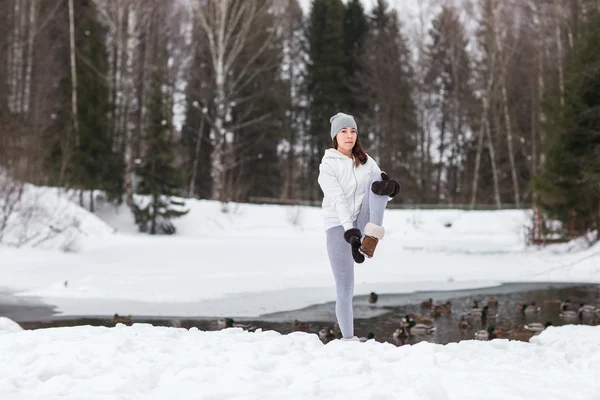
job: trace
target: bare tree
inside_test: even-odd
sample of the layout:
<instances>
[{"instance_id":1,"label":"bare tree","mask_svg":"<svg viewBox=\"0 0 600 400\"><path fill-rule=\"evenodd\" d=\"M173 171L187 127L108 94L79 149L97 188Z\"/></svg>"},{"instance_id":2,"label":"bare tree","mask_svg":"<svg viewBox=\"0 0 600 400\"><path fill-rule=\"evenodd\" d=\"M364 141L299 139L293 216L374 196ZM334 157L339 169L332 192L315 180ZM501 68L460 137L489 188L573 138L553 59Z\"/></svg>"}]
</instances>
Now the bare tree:
<instances>
[{"instance_id":1,"label":"bare tree","mask_svg":"<svg viewBox=\"0 0 600 400\"><path fill-rule=\"evenodd\" d=\"M297 0L285 0L274 3L275 11L278 16L278 30L283 42L283 60L282 73L287 84L286 96L282 100L288 109L284 129L288 135L285 139L286 147L281 155L284 159L283 170L285 174L281 195L282 199L295 199L299 191L297 186L300 179L299 174L302 170L301 160L302 154L299 148L303 131L301 104L303 100L301 94L302 76L303 78L305 52L303 48L303 13Z\"/></svg>"},{"instance_id":2,"label":"bare tree","mask_svg":"<svg viewBox=\"0 0 600 400\"><path fill-rule=\"evenodd\" d=\"M499 23L496 16L497 3L493 3L492 8L492 17L489 19L491 24L497 51L498 51L500 68L499 73L499 88L501 92L502 100L502 107L505 125L511 176L513 185L514 203L519 208L520 200L519 183L515 158L515 154L513 142L513 130L510 113L506 80L508 65L511 61L511 54L504 47L502 43L501 34L498 27Z\"/></svg>"},{"instance_id":3,"label":"bare tree","mask_svg":"<svg viewBox=\"0 0 600 400\"><path fill-rule=\"evenodd\" d=\"M492 1L484 1L481 5L480 36L480 46L487 48L484 60L479 62L479 67L480 81L485 82L485 86L480 89L481 109L481 114L477 139L477 143L473 178L471 186L471 207L473 208L476 204L479 185L479 178L482 152L484 142L487 143L487 148L489 153L493 184L494 201L497 207L501 208L500 189L498 174L497 159L489 121L491 116L490 110L498 80L498 52L497 43L493 29L495 23L494 18L494 5Z\"/></svg>"},{"instance_id":4,"label":"bare tree","mask_svg":"<svg viewBox=\"0 0 600 400\"><path fill-rule=\"evenodd\" d=\"M224 202L228 201L228 195L224 189L225 177L228 165L233 166L231 158L236 152L232 147L233 131L237 128L232 123L232 113L235 106L245 99L237 97L241 90L252 83L256 76L263 71L272 68L272 65L256 65L255 63L272 43L276 30L272 29L266 40L253 49L251 57L244 58L240 57L249 43L256 43L253 38L261 29L260 17L269 11L270 1L210 0L196 3L196 14L204 30L214 74L214 113L206 118L213 128L211 133L214 144L213 157L214 187L214 197ZM259 116L255 120L240 122L245 126L262 120L267 116Z\"/></svg>"},{"instance_id":5,"label":"bare tree","mask_svg":"<svg viewBox=\"0 0 600 400\"><path fill-rule=\"evenodd\" d=\"M75 142L78 146L78 128L77 105L77 85L76 62L75 33L74 9L73 0L68 0L69 10L69 23L70 57L71 79L71 105L73 124L75 136Z\"/></svg>"}]
</instances>

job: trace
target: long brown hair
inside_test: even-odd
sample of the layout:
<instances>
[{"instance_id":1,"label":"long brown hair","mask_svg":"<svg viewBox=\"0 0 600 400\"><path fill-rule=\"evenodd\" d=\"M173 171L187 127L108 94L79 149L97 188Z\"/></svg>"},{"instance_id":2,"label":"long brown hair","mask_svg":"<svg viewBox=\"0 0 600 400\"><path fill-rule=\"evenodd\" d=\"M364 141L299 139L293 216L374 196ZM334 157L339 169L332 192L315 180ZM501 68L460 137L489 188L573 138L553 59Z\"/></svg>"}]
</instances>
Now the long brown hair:
<instances>
[{"instance_id":1,"label":"long brown hair","mask_svg":"<svg viewBox=\"0 0 600 400\"><path fill-rule=\"evenodd\" d=\"M368 157L362 146L362 145L357 137L354 145L352 149L352 154L355 166L357 166L360 164L364 164L368 161ZM338 146L337 137L338 136L334 137L332 145L337 150Z\"/></svg>"}]
</instances>

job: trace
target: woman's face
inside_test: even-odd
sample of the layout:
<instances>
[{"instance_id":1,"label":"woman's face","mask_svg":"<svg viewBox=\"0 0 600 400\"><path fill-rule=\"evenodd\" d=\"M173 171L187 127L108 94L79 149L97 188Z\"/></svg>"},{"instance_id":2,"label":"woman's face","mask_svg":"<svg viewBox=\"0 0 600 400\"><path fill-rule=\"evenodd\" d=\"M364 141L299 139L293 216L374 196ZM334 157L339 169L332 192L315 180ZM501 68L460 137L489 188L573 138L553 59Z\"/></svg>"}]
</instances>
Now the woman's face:
<instances>
[{"instance_id":1,"label":"woman's face","mask_svg":"<svg viewBox=\"0 0 600 400\"><path fill-rule=\"evenodd\" d=\"M349 127L344 127L336 136L338 146L338 150L347 153L351 153L353 147L356 142L357 136L357 132L355 128Z\"/></svg>"}]
</instances>

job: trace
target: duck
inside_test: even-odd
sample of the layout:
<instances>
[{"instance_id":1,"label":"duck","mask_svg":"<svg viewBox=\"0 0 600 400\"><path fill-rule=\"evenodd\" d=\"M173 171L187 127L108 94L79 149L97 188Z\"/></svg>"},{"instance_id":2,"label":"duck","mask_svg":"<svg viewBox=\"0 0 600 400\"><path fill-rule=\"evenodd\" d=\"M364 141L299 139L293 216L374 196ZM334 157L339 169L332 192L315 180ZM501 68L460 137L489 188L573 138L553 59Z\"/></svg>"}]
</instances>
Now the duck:
<instances>
[{"instance_id":1,"label":"duck","mask_svg":"<svg viewBox=\"0 0 600 400\"><path fill-rule=\"evenodd\" d=\"M492 296L489 297L487 305L489 308L497 308L498 306L498 301Z\"/></svg>"},{"instance_id":2,"label":"duck","mask_svg":"<svg viewBox=\"0 0 600 400\"><path fill-rule=\"evenodd\" d=\"M569 299L567 299L563 301L560 306L562 312L571 310L571 303Z\"/></svg>"},{"instance_id":3,"label":"duck","mask_svg":"<svg viewBox=\"0 0 600 400\"><path fill-rule=\"evenodd\" d=\"M323 328L319 330L318 334L320 339L326 343L330 342L336 338L333 329L329 328Z\"/></svg>"},{"instance_id":4,"label":"duck","mask_svg":"<svg viewBox=\"0 0 600 400\"><path fill-rule=\"evenodd\" d=\"M446 303L442 304L435 305L432 312L433 316L436 318L442 315L449 314L451 314L451 304L448 300Z\"/></svg>"},{"instance_id":5,"label":"duck","mask_svg":"<svg viewBox=\"0 0 600 400\"><path fill-rule=\"evenodd\" d=\"M543 301L543 305L545 309L561 309L561 307L563 303L561 300L557 299L547 299Z\"/></svg>"},{"instance_id":6,"label":"duck","mask_svg":"<svg viewBox=\"0 0 600 400\"><path fill-rule=\"evenodd\" d=\"M528 331L518 327L511 329L506 329L500 332L496 332L498 337L507 339L512 340L516 340L526 342L528 342L533 336L538 334L540 332L536 332Z\"/></svg>"},{"instance_id":7,"label":"duck","mask_svg":"<svg viewBox=\"0 0 600 400\"><path fill-rule=\"evenodd\" d=\"M400 327L394 331L392 337L393 335L394 340L399 341L403 341L408 338L408 334L407 330L403 327Z\"/></svg>"},{"instance_id":8,"label":"duck","mask_svg":"<svg viewBox=\"0 0 600 400\"><path fill-rule=\"evenodd\" d=\"M374 305L376 304L378 300L378 296L375 292L371 292L368 298L368 303L372 305Z\"/></svg>"},{"instance_id":9,"label":"duck","mask_svg":"<svg viewBox=\"0 0 600 400\"><path fill-rule=\"evenodd\" d=\"M228 328L233 327L234 321L232 318L226 318L222 317L217 320L217 325L219 329L224 329Z\"/></svg>"},{"instance_id":10,"label":"duck","mask_svg":"<svg viewBox=\"0 0 600 400\"><path fill-rule=\"evenodd\" d=\"M232 318L228 318L222 317L217 320L217 325L219 329L236 328L241 328L246 331L253 332L257 330L257 327L252 325L236 323L235 322Z\"/></svg>"},{"instance_id":11,"label":"duck","mask_svg":"<svg viewBox=\"0 0 600 400\"><path fill-rule=\"evenodd\" d=\"M116 324L121 323L127 325L131 325L132 323L132 319L131 315L125 316L119 316L116 312L113 317L113 322Z\"/></svg>"},{"instance_id":12,"label":"duck","mask_svg":"<svg viewBox=\"0 0 600 400\"><path fill-rule=\"evenodd\" d=\"M595 306L590 305L582 303L580 303L580 306L578 311L583 313L586 314L592 314L596 312L597 310Z\"/></svg>"},{"instance_id":13,"label":"duck","mask_svg":"<svg viewBox=\"0 0 600 400\"><path fill-rule=\"evenodd\" d=\"M310 328L310 324L307 322L296 320L294 320L292 324L292 331L294 332L299 331L308 332L309 328Z\"/></svg>"},{"instance_id":14,"label":"duck","mask_svg":"<svg viewBox=\"0 0 600 400\"><path fill-rule=\"evenodd\" d=\"M428 335L433 333L436 329L436 328L437 327L428 325L421 323L417 323L407 328L409 335Z\"/></svg>"},{"instance_id":15,"label":"duck","mask_svg":"<svg viewBox=\"0 0 600 400\"><path fill-rule=\"evenodd\" d=\"M493 326L487 326L489 327L485 330L478 330L478 331L474 333L474 338L478 340L492 340L497 338L497 336L495 332L495 327Z\"/></svg>"},{"instance_id":16,"label":"duck","mask_svg":"<svg viewBox=\"0 0 600 400\"><path fill-rule=\"evenodd\" d=\"M408 328L414 326L416 323L417 322L412 319L411 315L407 314L402 319L402 323L405 328Z\"/></svg>"},{"instance_id":17,"label":"duck","mask_svg":"<svg viewBox=\"0 0 600 400\"><path fill-rule=\"evenodd\" d=\"M530 304L522 304L521 307L521 312L524 314L535 314L540 312L541 308L542 307L537 306L535 302L534 302Z\"/></svg>"},{"instance_id":18,"label":"duck","mask_svg":"<svg viewBox=\"0 0 600 400\"><path fill-rule=\"evenodd\" d=\"M559 313L559 317L565 320L569 320L571 321L579 318L579 314L577 311L569 310L563 310L563 311Z\"/></svg>"},{"instance_id":19,"label":"duck","mask_svg":"<svg viewBox=\"0 0 600 400\"><path fill-rule=\"evenodd\" d=\"M434 299L430 298L429 299L422 302L421 304L421 308L432 308L433 306L433 300Z\"/></svg>"},{"instance_id":20,"label":"duck","mask_svg":"<svg viewBox=\"0 0 600 400\"><path fill-rule=\"evenodd\" d=\"M547 322L543 324L539 322L535 322L528 324L524 325L524 329L527 331L538 333L546 329L547 327L552 325L551 321L547 321Z\"/></svg>"},{"instance_id":21,"label":"duck","mask_svg":"<svg viewBox=\"0 0 600 400\"><path fill-rule=\"evenodd\" d=\"M375 339L375 336L373 332L368 332L366 337L359 337L359 341L361 342L365 342L372 339Z\"/></svg>"},{"instance_id":22,"label":"duck","mask_svg":"<svg viewBox=\"0 0 600 400\"><path fill-rule=\"evenodd\" d=\"M487 313L487 306L482 307L484 308L474 307L472 308L468 314L469 315L477 317L483 315L481 314ZM477 304L477 302L474 303Z\"/></svg>"},{"instance_id":23,"label":"duck","mask_svg":"<svg viewBox=\"0 0 600 400\"><path fill-rule=\"evenodd\" d=\"M415 315L411 314L410 317L411 320L415 321L415 323L420 323L427 324L431 325L433 322L431 318L429 318L422 316Z\"/></svg>"},{"instance_id":24,"label":"duck","mask_svg":"<svg viewBox=\"0 0 600 400\"><path fill-rule=\"evenodd\" d=\"M458 328L461 330L464 330L472 328L472 324L466 320L465 316L464 315L460 317L460 320L458 324Z\"/></svg>"}]
</instances>

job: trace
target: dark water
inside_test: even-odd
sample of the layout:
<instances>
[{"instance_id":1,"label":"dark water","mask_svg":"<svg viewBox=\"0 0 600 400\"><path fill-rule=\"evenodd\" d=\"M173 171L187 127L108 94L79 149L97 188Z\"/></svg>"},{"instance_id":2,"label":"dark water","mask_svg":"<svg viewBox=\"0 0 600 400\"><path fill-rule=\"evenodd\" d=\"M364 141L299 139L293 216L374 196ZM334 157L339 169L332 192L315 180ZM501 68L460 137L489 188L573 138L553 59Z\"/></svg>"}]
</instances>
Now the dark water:
<instances>
[{"instance_id":1,"label":"dark water","mask_svg":"<svg viewBox=\"0 0 600 400\"><path fill-rule=\"evenodd\" d=\"M466 290L447 292L422 292L407 294L380 294L377 304L373 306L369 305L366 296L358 296L354 298L355 320L355 335L366 336L368 332L373 332L377 341L401 344L406 343L416 343L423 340L442 344L473 338L474 332L490 325L496 326L500 330L513 330L521 328L527 323L548 321L557 326L572 323L582 323L592 325L600 325L600 313L587 316L582 320L563 320L560 316L560 302L568 298L575 307L581 303L590 304L600 307L600 285L564 283L512 283L493 288ZM332 328L339 338L339 331L335 323L334 303L327 303L311 306L303 309L267 315L256 318L236 318L235 322L249 327L277 331L285 335L292 331L292 321L297 320L309 323L308 332L317 333L324 328ZM407 314L426 317L430 317L429 309L421 307L421 302L430 298L436 303L451 302L452 313L435 318L431 317L431 323L437 329L430 335L415 335L401 342L395 341L392 333L401 326L401 318ZM115 320L111 317L55 317L33 321L29 317L26 321L12 317L26 329L35 329L49 327L83 325L106 326L115 326ZM196 319L178 318L134 318L123 323L148 323L159 326L196 327L202 330L218 330L217 317ZM497 301L499 307L492 311L485 322L478 317L472 318L472 327L461 331L458 326L461 315L469 312L476 300L480 306L486 305L492 295ZM535 303L542 308L539 313L528 315L521 314L519 306L523 303ZM516 334L513 339L527 340L531 334ZM0 315L7 315L4 310L5 305L0 304ZM36 305L30 305L30 312L36 312Z\"/></svg>"},{"instance_id":2,"label":"dark water","mask_svg":"<svg viewBox=\"0 0 600 400\"><path fill-rule=\"evenodd\" d=\"M39 320L48 318L55 314L55 307L44 303L36 298L27 298L15 296L8 292L4 292L0 291L0 315L16 321L20 321L25 317L32 320Z\"/></svg>"}]
</instances>

